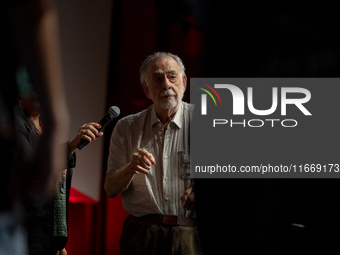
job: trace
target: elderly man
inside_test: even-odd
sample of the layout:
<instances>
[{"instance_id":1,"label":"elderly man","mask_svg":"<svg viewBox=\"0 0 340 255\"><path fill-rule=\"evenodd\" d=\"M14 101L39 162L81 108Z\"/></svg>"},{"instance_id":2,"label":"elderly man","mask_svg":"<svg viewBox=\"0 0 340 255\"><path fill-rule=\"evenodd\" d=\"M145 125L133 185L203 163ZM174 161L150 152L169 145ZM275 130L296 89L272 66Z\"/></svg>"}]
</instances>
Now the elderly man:
<instances>
[{"instance_id":1,"label":"elderly man","mask_svg":"<svg viewBox=\"0 0 340 255\"><path fill-rule=\"evenodd\" d=\"M118 122L112 134L106 179L104 187L109 197L122 196L124 207L130 214L125 220L120 242L121 254L203 254L195 225L194 198L194 190L188 172L189 141L188 137L190 116L193 106L182 101L183 95L186 89L187 81L184 65L179 57L170 53L157 52L146 59L141 66L140 71L141 84L147 97L153 101L153 105L139 113L125 117Z\"/></svg>"}]
</instances>

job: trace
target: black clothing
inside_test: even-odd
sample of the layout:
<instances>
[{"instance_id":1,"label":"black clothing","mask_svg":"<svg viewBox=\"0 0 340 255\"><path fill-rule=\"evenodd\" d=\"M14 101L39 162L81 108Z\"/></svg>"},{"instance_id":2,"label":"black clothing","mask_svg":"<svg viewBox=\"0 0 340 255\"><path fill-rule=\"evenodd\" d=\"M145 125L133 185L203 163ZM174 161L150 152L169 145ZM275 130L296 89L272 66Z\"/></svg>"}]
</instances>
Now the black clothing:
<instances>
[{"instance_id":1,"label":"black clothing","mask_svg":"<svg viewBox=\"0 0 340 255\"><path fill-rule=\"evenodd\" d=\"M25 198L23 202L25 211L24 213L28 235L29 255L47 255L51 254L55 255L57 250L62 250L65 246L67 241L67 237L53 237L54 229L54 199L52 198L46 200L46 198L37 196L27 196L23 195ZM27 160L33 155L34 148L39 138L35 131L34 126L24 112L18 108L16 112L17 139L18 153L20 157ZM68 149L68 167L66 177L66 206L68 203L70 192L73 169L71 168L75 167L76 159L75 153L72 155ZM23 169L28 171L24 173L29 179L34 169ZM38 176L34 176L35 181L39 182Z\"/></svg>"}]
</instances>

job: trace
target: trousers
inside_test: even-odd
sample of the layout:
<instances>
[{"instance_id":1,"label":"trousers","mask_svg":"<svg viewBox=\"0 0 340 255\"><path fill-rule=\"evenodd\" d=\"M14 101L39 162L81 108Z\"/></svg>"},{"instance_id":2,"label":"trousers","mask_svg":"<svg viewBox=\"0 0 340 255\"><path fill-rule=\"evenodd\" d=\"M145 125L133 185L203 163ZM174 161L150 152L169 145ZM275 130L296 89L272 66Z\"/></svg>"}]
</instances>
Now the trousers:
<instances>
[{"instance_id":1,"label":"trousers","mask_svg":"<svg viewBox=\"0 0 340 255\"><path fill-rule=\"evenodd\" d=\"M130 254L138 255L183 255L202 255L203 253L200 241L197 232L197 226L182 226L166 224L160 222L158 223L145 216L137 217L130 215L124 221L122 234L120 240L120 255L132 255Z\"/></svg>"}]
</instances>

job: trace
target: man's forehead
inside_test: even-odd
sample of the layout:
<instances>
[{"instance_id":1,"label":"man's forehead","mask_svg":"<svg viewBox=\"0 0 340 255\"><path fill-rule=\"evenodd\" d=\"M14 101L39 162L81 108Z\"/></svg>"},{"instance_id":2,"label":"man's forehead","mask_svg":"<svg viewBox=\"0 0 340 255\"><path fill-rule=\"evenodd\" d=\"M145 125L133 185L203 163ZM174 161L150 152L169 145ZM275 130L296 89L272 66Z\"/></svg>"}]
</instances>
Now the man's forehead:
<instances>
[{"instance_id":1,"label":"man's forehead","mask_svg":"<svg viewBox=\"0 0 340 255\"><path fill-rule=\"evenodd\" d=\"M180 68L178 64L172 57L164 56L160 56L150 62L146 71L152 74L162 73L167 72L165 73L172 72L180 72Z\"/></svg>"}]
</instances>

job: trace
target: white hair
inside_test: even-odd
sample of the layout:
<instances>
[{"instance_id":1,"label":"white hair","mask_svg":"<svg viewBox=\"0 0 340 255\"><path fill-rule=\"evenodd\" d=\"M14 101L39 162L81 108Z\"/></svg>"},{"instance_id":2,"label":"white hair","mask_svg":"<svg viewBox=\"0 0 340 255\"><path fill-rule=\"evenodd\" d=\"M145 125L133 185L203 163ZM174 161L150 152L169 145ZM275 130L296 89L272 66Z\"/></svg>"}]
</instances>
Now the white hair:
<instances>
[{"instance_id":1,"label":"white hair","mask_svg":"<svg viewBox=\"0 0 340 255\"><path fill-rule=\"evenodd\" d=\"M152 60L162 56L167 56L173 58L178 64L180 68L182 76L183 75L185 75L185 68L183 62L179 56L178 58L178 56L168 52L157 52L147 57L143 62L140 68L140 80L142 84L145 81L146 77L146 73L148 65Z\"/></svg>"}]
</instances>

